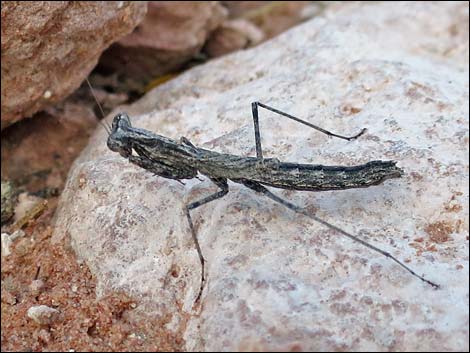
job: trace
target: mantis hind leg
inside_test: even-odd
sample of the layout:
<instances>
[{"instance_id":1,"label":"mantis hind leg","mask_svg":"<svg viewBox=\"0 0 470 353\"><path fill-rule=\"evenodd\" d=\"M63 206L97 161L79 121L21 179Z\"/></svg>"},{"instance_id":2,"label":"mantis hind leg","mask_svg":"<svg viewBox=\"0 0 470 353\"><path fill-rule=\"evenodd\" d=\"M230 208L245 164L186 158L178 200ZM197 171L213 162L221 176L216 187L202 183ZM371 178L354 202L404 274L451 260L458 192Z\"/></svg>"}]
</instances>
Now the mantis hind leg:
<instances>
[{"instance_id":1,"label":"mantis hind leg","mask_svg":"<svg viewBox=\"0 0 470 353\"><path fill-rule=\"evenodd\" d=\"M304 215L346 236L356 242L392 260L413 275L436 289L440 289L440 285L428 280L414 271L388 252L385 251L347 232L336 226L317 217L306 210L287 201L274 194L261 184L260 183L248 180L242 180L238 182L241 182L247 187L255 191L263 194L272 200L285 206L293 211Z\"/></svg>"},{"instance_id":2,"label":"mantis hind leg","mask_svg":"<svg viewBox=\"0 0 470 353\"><path fill-rule=\"evenodd\" d=\"M190 211L210 202L220 198L227 194L229 190L228 186L227 179L219 178L210 178L221 190L204 198L194 202L190 203L185 206L185 213L188 220L189 226L191 233L199 258L201 265L201 282L200 287L195 303L199 301L201 297L204 286L205 278L205 260L202 254L201 248L198 240L196 232L194 228L190 213Z\"/></svg>"}]
</instances>

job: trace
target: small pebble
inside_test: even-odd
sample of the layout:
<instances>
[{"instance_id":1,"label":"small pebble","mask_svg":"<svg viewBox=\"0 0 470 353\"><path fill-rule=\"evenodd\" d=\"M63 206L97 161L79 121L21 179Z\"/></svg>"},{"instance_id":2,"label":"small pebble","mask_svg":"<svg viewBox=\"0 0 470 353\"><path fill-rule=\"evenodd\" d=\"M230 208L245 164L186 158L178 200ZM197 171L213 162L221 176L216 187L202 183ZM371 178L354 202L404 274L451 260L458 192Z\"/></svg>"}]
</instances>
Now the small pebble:
<instances>
[{"instance_id":1,"label":"small pebble","mask_svg":"<svg viewBox=\"0 0 470 353\"><path fill-rule=\"evenodd\" d=\"M19 229L20 230L17 230L11 234L7 233L1 233L1 255L3 256L7 256L11 254L11 250L10 247L13 241L25 235L25 233L23 230Z\"/></svg>"},{"instance_id":2,"label":"small pebble","mask_svg":"<svg viewBox=\"0 0 470 353\"><path fill-rule=\"evenodd\" d=\"M11 253L10 247L12 242L10 234L6 233L1 233L1 255L3 256L1 257L10 255Z\"/></svg>"},{"instance_id":3,"label":"small pebble","mask_svg":"<svg viewBox=\"0 0 470 353\"><path fill-rule=\"evenodd\" d=\"M59 311L45 305L41 305L37 306L33 306L29 308L26 315L37 323L41 325L49 325L54 322L58 319Z\"/></svg>"}]
</instances>

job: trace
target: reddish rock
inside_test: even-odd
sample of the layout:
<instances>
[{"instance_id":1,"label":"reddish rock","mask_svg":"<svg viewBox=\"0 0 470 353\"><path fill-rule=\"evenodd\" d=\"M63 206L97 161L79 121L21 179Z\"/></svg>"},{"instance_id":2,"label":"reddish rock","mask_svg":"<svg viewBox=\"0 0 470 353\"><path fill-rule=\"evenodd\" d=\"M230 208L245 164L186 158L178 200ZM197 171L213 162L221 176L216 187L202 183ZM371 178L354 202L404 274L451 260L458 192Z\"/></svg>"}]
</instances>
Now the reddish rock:
<instances>
[{"instance_id":1,"label":"reddish rock","mask_svg":"<svg viewBox=\"0 0 470 353\"><path fill-rule=\"evenodd\" d=\"M143 22L137 27L135 31L111 46L103 55L100 61L100 67L113 72L125 72L127 77L131 77L135 80L146 81L177 69L199 52L210 33L222 23L226 16L226 9L216 1L198 2L153 1L149 3L147 16Z\"/></svg>"},{"instance_id":2,"label":"reddish rock","mask_svg":"<svg viewBox=\"0 0 470 353\"><path fill-rule=\"evenodd\" d=\"M265 6L269 5L272 1L221 1L222 5L227 8L229 12L229 16L232 18L240 17L244 15L249 12L254 11Z\"/></svg>"},{"instance_id":3,"label":"reddish rock","mask_svg":"<svg viewBox=\"0 0 470 353\"><path fill-rule=\"evenodd\" d=\"M50 105L61 100L75 90L95 66L102 51L114 41L128 33L143 19L147 7L145 2L77 2L70 1L52 2L21 2L10 1L2 2L1 15L2 22L1 33L1 125L2 129L24 117L28 117Z\"/></svg>"},{"instance_id":4,"label":"reddish rock","mask_svg":"<svg viewBox=\"0 0 470 353\"><path fill-rule=\"evenodd\" d=\"M223 1L222 4L228 9L230 18L242 18L249 21L260 29L264 33L265 39L271 38L281 33L289 28L302 22L308 18L320 12L326 6L318 2L294 1Z\"/></svg>"},{"instance_id":5,"label":"reddish rock","mask_svg":"<svg viewBox=\"0 0 470 353\"><path fill-rule=\"evenodd\" d=\"M260 43L264 38L263 32L249 21L241 19L229 20L225 22L214 31L209 38L204 48L204 52L211 57L217 57L231 52L249 47Z\"/></svg>"},{"instance_id":6,"label":"reddish rock","mask_svg":"<svg viewBox=\"0 0 470 353\"><path fill-rule=\"evenodd\" d=\"M222 1L221 3L228 11L230 20L228 20L218 27L211 35L205 45L204 52L211 57L215 57L227 54L234 51L247 48L258 44L264 40L271 38L281 33L289 28L321 13L326 6L320 3L316 3L299 1L281 2L271 1Z\"/></svg>"}]
</instances>

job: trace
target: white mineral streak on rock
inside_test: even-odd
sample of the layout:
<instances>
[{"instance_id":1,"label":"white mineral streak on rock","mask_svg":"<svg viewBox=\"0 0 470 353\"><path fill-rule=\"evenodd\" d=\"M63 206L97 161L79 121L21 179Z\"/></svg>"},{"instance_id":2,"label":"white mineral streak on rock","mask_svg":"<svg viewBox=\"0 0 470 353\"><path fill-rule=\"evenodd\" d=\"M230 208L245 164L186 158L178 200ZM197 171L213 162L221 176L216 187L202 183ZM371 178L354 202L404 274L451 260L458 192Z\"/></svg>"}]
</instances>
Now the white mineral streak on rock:
<instances>
[{"instance_id":1,"label":"white mineral streak on rock","mask_svg":"<svg viewBox=\"0 0 470 353\"><path fill-rule=\"evenodd\" d=\"M194 144L219 151L255 155L250 105L255 99L342 134L354 133L367 126L369 132L355 142L332 139L266 111L260 113L265 154L285 161L353 165L376 159L396 160L406 176L372 188L321 193L274 191L284 197L315 212L320 217L361 236L406 262L416 271L443 286L437 291L415 278L393 262L308 219L294 213L232 182L229 195L192 212L207 265L208 281L202 299L201 315L190 310L199 286L199 264L182 209L184 204L209 194L216 189L209 181L189 180L185 186L141 170L105 148L106 132L99 130L71 171L58 214L55 240L69 234L74 250L87 262L98 281L99 293L116 289L126 290L142 300L138 308L150 315L170 311L183 322L192 313L186 327L187 350L409 350L468 350L468 3L379 3L345 6L298 27L254 49L230 55L198 67L156 89L129 109L134 125L177 139L186 135ZM170 326L178 328L178 319Z\"/></svg>"}]
</instances>

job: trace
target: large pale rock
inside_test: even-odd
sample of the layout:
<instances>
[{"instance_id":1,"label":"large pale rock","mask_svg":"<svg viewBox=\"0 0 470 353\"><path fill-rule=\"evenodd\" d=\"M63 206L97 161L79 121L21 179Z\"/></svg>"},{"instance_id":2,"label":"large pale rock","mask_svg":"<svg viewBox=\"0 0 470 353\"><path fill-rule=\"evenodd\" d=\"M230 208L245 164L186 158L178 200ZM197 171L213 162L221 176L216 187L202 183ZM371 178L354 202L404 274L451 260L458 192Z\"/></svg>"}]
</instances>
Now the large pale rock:
<instances>
[{"instance_id":1,"label":"large pale rock","mask_svg":"<svg viewBox=\"0 0 470 353\"><path fill-rule=\"evenodd\" d=\"M69 235L72 246L97 277L99 294L120 288L141 299L140 309L150 316L173 312L170 329L184 330L187 350L468 350L468 3L383 3L353 4L309 22L255 49L230 55L194 69L154 90L129 109L134 125L177 139L183 135L197 145L218 151L253 156L254 148L250 103L258 100L337 132L351 134L366 126L369 132L354 142L333 139L266 111L261 111L261 126L266 155L296 162L353 165L376 159L396 160L406 176L372 188L322 193L279 191L275 192L395 255L421 274L443 286L436 291L384 257L237 184L230 183L231 192L223 198L192 212L207 265L207 283L200 307L191 308L199 286L199 264L183 211L183 205L209 194L216 189L207 179L187 181L185 185L150 174L106 149L104 130L97 132L71 172L60 205L54 239Z\"/></svg>"},{"instance_id":2,"label":"large pale rock","mask_svg":"<svg viewBox=\"0 0 470 353\"><path fill-rule=\"evenodd\" d=\"M28 117L36 112L61 100L78 87L96 64L101 53L113 42L129 32L144 18L147 7L146 2L128 2L118 1L96 2L53 1L37 2L4 1L1 8L2 24L1 59L1 129L24 117Z\"/></svg>"}]
</instances>

